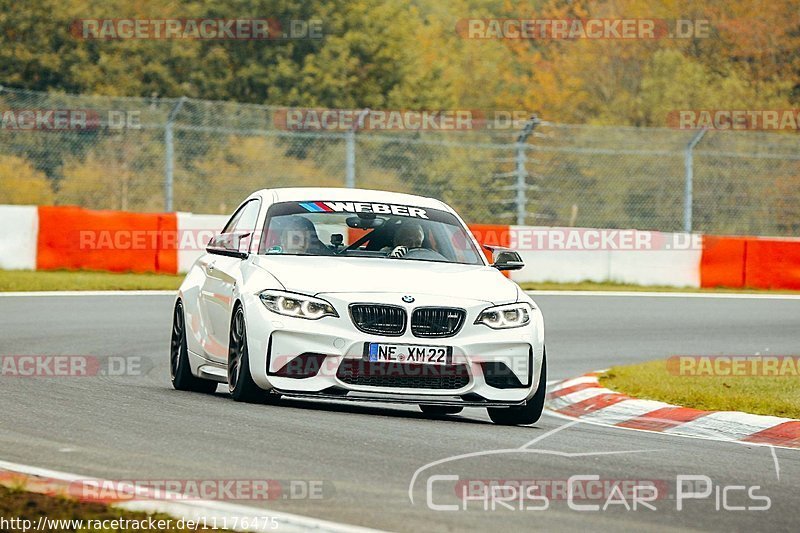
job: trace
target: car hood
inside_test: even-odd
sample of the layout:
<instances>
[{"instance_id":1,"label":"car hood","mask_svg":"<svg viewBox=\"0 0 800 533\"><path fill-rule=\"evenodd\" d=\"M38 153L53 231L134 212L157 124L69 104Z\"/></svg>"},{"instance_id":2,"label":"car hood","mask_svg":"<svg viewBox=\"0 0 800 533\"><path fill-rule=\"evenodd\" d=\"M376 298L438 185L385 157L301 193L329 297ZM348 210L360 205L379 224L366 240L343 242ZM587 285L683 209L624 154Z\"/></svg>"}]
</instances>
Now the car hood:
<instances>
[{"instance_id":1,"label":"car hood","mask_svg":"<svg viewBox=\"0 0 800 533\"><path fill-rule=\"evenodd\" d=\"M470 265L376 258L328 257L322 256L257 256L254 261L256 265L272 274L287 290L307 294L332 293L384 293L425 294L437 296L455 297L497 303L513 302L517 300L517 286L494 268L483 265Z\"/></svg>"}]
</instances>

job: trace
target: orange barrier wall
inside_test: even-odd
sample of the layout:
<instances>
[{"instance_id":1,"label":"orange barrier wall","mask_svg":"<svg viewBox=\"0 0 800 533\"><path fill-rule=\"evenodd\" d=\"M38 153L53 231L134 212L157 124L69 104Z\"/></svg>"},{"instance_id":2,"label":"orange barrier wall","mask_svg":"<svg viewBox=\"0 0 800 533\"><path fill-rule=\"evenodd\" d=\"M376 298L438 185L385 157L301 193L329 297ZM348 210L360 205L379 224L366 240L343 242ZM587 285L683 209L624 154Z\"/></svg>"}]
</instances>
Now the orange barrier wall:
<instances>
[{"instance_id":1,"label":"orange barrier wall","mask_svg":"<svg viewBox=\"0 0 800 533\"><path fill-rule=\"evenodd\" d=\"M52 207L40 206L38 210L39 224L37 243L37 270L74 269L101 270L120 272L144 272L177 273L177 218L175 214L147 214L116 211L97 211L74 207Z\"/></svg>"},{"instance_id":2,"label":"orange barrier wall","mask_svg":"<svg viewBox=\"0 0 800 533\"><path fill-rule=\"evenodd\" d=\"M723 287L773 289L787 289L800 290L800 240L750 237L726 237L704 236L701 263L701 287Z\"/></svg>"},{"instance_id":3,"label":"orange barrier wall","mask_svg":"<svg viewBox=\"0 0 800 533\"><path fill-rule=\"evenodd\" d=\"M510 247L510 225L475 224L467 225L480 245L490 245ZM492 253L483 248L483 252L489 261L492 262Z\"/></svg>"},{"instance_id":4,"label":"orange barrier wall","mask_svg":"<svg viewBox=\"0 0 800 533\"><path fill-rule=\"evenodd\" d=\"M510 226L506 225L474 224L468 226L473 235L480 245L491 245L509 247L511 239ZM490 263L494 263L492 253L488 250L482 247L482 251ZM503 272L503 275L508 278L511 277L510 272Z\"/></svg>"},{"instance_id":5,"label":"orange barrier wall","mask_svg":"<svg viewBox=\"0 0 800 533\"><path fill-rule=\"evenodd\" d=\"M38 230L36 250L36 268L41 270L64 269L82 269L116 271L174 273L178 272L179 242L178 218L175 213L147 214L116 211L96 211L75 207L38 207ZM800 239L703 236L703 248L699 266L701 287L721 287L800 290ZM468 226L480 244L510 246L512 228L507 225L474 224ZM491 262L491 253L483 251Z\"/></svg>"},{"instance_id":6,"label":"orange barrier wall","mask_svg":"<svg viewBox=\"0 0 800 533\"><path fill-rule=\"evenodd\" d=\"M800 290L800 240L785 240L752 238L747 240L745 263L745 286L766 289L787 289Z\"/></svg>"},{"instance_id":7,"label":"orange barrier wall","mask_svg":"<svg viewBox=\"0 0 800 533\"><path fill-rule=\"evenodd\" d=\"M745 265L746 239L739 237L725 237L703 236L703 246L700 265L700 271L701 287L728 287L739 288L744 287L745 279L744 269Z\"/></svg>"}]
</instances>

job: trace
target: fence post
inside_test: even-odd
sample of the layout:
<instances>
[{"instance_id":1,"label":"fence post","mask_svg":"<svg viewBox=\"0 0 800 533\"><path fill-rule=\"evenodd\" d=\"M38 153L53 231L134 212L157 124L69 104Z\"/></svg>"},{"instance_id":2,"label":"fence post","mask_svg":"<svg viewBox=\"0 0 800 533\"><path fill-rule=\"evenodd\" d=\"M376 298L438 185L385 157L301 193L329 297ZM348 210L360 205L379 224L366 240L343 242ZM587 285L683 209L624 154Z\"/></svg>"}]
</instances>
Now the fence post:
<instances>
[{"instance_id":1,"label":"fence post","mask_svg":"<svg viewBox=\"0 0 800 533\"><path fill-rule=\"evenodd\" d=\"M701 129L695 134L686 146L684 154L685 176L684 205L684 233L692 233L693 203L693 150L706 133L707 129Z\"/></svg>"},{"instance_id":2,"label":"fence post","mask_svg":"<svg viewBox=\"0 0 800 533\"><path fill-rule=\"evenodd\" d=\"M526 160L525 149L525 143L535 128L540 122L537 116L533 114L526 122L516 141L516 155L515 159L516 165L516 182L515 186L516 194L515 198L516 214L516 225L525 225L527 211L527 200L526 196L527 184L527 171L525 165Z\"/></svg>"},{"instance_id":3,"label":"fence post","mask_svg":"<svg viewBox=\"0 0 800 533\"><path fill-rule=\"evenodd\" d=\"M173 108L170 112L165 127L165 178L164 182L165 208L165 212L172 212L173 208L174 160L174 150L173 127L174 121L178 113L186 100L185 96L180 98Z\"/></svg>"},{"instance_id":4,"label":"fence post","mask_svg":"<svg viewBox=\"0 0 800 533\"><path fill-rule=\"evenodd\" d=\"M345 187L350 188L355 188L356 179L355 170L355 164L356 158L355 153L356 145L355 141L356 133L363 125L364 119L369 112L369 108L364 108L358 115L351 128L347 131L346 138L346 168Z\"/></svg>"}]
</instances>

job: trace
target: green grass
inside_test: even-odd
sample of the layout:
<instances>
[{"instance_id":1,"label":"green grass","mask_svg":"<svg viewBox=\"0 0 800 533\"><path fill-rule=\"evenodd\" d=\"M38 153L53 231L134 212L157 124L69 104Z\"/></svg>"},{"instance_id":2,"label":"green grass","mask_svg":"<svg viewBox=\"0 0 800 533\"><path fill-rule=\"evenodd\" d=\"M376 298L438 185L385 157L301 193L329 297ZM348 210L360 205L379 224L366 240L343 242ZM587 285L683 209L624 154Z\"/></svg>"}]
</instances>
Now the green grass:
<instances>
[{"instance_id":1,"label":"green grass","mask_svg":"<svg viewBox=\"0 0 800 533\"><path fill-rule=\"evenodd\" d=\"M142 521L152 516L153 520L171 520L172 527L159 530L166 532L189 531L196 531L192 529L180 529L176 528L178 519L162 514L150 514L142 512L131 512L113 508L107 505L98 503L85 503L59 496L50 496L26 491L18 487L12 487L0 486L0 516L8 520L14 518L26 519L32 521L31 528L35 528L40 516L52 520L84 520L85 531L89 531L86 521L98 521L120 519ZM50 522L51 527L47 531L57 532L76 531L68 527L57 527ZM147 531L134 526L126 529L106 529L103 531ZM22 531L19 523L13 530ZM201 528L197 531L209 531Z\"/></svg>"},{"instance_id":2,"label":"green grass","mask_svg":"<svg viewBox=\"0 0 800 533\"><path fill-rule=\"evenodd\" d=\"M176 290L183 279L182 275L94 272L96 271L26 271L0 270L0 292L19 291L99 290Z\"/></svg>"},{"instance_id":3,"label":"green grass","mask_svg":"<svg viewBox=\"0 0 800 533\"><path fill-rule=\"evenodd\" d=\"M605 387L637 398L661 401L681 406L714 411L742 411L753 414L768 415L800 419L800 379L797 375L773 376L723 376L681 375L676 367L668 368L666 359L637 364L613 367L600 377L600 383Z\"/></svg>"},{"instance_id":4,"label":"green grass","mask_svg":"<svg viewBox=\"0 0 800 533\"><path fill-rule=\"evenodd\" d=\"M541 282L524 282L519 285L525 290L553 290L576 291L623 291L646 292L681 292L704 293L761 293L800 294L800 291L784 290L772 290L748 288L728 288L724 287L714 288L704 288L657 286L646 286L626 284L583 281L585 282L567 283Z\"/></svg>"},{"instance_id":5,"label":"green grass","mask_svg":"<svg viewBox=\"0 0 800 533\"><path fill-rule=\"evenodd\" d=\"M177 290L184 275L119 273L92 271L18 271L0 270L0 292L19 291L97 290ZM574 283L531 282L519 284L524 290L602 291L633 291L737 293L777 293L800 294L800 291L791 291L785 290L775 291L751 289L718 288L712 289L679 288L660 286L644 286L609 283L586 282Z\"/></svg>"}]
</instances>

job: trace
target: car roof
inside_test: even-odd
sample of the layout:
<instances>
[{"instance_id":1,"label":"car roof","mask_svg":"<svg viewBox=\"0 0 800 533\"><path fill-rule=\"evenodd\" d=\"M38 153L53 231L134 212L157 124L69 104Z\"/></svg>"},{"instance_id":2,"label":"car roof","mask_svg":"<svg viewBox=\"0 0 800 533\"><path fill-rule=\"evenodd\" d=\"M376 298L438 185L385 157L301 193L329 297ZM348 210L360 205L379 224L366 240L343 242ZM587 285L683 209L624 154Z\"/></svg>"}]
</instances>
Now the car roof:
<instances>
[{"instance_id":1,"label":"car roof","mask_svg":"<svg viewBox=\"0 0 800 533\"><path fill-rule=\"evenodd\" d=\"M267 196L272 194L275 202L296 201L353 201L410 205L420 207L444 210L450 212L454 212L451 208L441 201L433 198L393 192L353 188L301 187L291 188L264 189L253 193Z\"/></svg>"}]
</instances>

